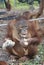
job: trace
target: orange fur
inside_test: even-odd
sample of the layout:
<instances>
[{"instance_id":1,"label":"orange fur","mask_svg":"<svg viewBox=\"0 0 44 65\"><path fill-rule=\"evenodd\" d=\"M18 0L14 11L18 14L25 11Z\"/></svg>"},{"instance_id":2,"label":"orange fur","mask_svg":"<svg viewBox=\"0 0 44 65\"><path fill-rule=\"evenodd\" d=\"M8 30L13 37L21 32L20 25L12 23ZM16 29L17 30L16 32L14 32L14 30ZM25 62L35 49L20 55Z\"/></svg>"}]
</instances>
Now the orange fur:
<instances>
[{"instance_id":1,"label":"orange fur","mask_svg":"<svg viewBox=\"0 0 44 65\"><path fill-rule=\"evenodd\" d=\"M37 45L39 45L40 41L40 35L39 37L38 32L36 28L36 23L30 22L29 23L27 19L26 22L28 22L28 36L31 35L31 38L37 38L31 41L32 42L28 41L30 42L28 46L23 48L22 44L24 43L20 44L19 38L20 36L19 37L18 33L14 27L15 27L15 25L18 21L18 20L14 20L12 21L8 24L8 33L7 38L8 38L15 42L16 43L14 47L10 49L9 47L8 49L9 53L15 55L15 53L16 51L16 55L19 57L21 57L25 55L25 51L27 50L23 51L25 50L23 49L28 49L28 54L29 58L31 58L37 54ZM13 51L14 49L14 53ZM21 20L19 20L19 21L20 21ZM19 26L19 28L20 28L20 27ZM20 31L19 32L20 34ZM37 39L37 40L36 41L36 39ZM21 52L21 50L22 50L22 51Z\"/></svg>"},{"instance_id":2,"label":"orange fur","mask_svg":"<svg viewBox=\"0 0 44 65\"><path fill-rule=\"evenodd\" d=\"M0 61L0 65L9 65L4 61Z\"/></svg>"}]
</instances>

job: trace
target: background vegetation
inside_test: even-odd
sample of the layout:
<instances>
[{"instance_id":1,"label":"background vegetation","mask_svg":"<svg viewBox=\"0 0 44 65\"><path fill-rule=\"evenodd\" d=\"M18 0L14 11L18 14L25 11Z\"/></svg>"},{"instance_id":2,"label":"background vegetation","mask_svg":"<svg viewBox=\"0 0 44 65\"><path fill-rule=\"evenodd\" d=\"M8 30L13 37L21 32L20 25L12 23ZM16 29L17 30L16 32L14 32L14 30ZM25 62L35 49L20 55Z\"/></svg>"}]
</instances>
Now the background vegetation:
<instances>
[{"instance_id":1,"label":"background vegetation","mask_svg":"<svg viewBox=\"0 0 44 65\"><path fill-rule=\"evenodd\" d=\"M38 1L35 0L33 3L29 4L29 2L27 3L28 0L10 0L10 2L13 9L20 10L20 9L29 9L31 4L36 8L37 7L39 6ZM5 8L4 0L0 0L0 8ZM19 1L23 1L23 2L19 2ZM31 1L31 0L30 1ZM33 1L33 0L32 0ZM25 2L24 2L25 1Z\"/></svg>"}]
</instances>

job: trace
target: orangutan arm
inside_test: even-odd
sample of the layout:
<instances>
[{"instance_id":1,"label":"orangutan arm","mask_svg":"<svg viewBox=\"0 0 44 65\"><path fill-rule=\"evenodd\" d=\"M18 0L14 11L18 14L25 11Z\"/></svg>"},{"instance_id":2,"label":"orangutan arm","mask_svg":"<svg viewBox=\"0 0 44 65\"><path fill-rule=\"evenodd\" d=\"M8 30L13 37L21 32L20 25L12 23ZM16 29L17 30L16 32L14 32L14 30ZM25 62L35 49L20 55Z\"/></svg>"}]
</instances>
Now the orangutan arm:
<instances>
[{"instance_id":1,"label":"orangutan arm","mask_svg":"<svg viewBox=\"0 0 44 65\"><path fill-rule=\"evenodd\" d=\"M37 18L43 13L44 5L44 0L40 0L40 4L39 11L37 12L33 12L32 15L33 16L36 18Z\"/></svg>"}]
</instances>

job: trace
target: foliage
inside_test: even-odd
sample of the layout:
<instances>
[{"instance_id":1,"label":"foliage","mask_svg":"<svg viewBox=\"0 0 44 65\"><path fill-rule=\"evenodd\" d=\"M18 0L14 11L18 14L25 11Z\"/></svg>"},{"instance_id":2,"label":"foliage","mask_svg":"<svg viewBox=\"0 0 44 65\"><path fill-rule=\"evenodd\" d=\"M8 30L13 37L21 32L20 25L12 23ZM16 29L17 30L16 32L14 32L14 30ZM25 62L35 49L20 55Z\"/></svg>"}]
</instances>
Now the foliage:
<instances>
[{"instance_id":1,"label":"foliage","mask_svg":"<svg viewBox=\"0 0 44 65\"><path fill-rule=\"evenodd\" d=\"M29 4L33 4L34 1L38 1L39 4L40 2L40 0L18 0L18 1L23 3L26 2Z\"/></svg>"},{"instance_id":2,"label":"foliage","mask_svg":"<svg viewBox=\"0 0 44 65\"><path fill-rule=\"evenodd\" d=\"M10 3L12 7L12 9L19 10L23 10L21 9L25 10L29 10L30 6L30 5L25 2L26 3L22 3L17 0L10 0ZM36 1L35 0L33 5L35 8L38 7L38 2ZM5 7L4 3L0 3L0 8L5 8Z\"/></svg>"},{"instance_id":3,"label":"foliage","mask_svg":"<svg viewBox=\"0 0 44 65\"><path fill-rule=\"evenodd\" d=\"M0 2L4 2L4 0L0 0Z\"/></svg>"}]
</instances>

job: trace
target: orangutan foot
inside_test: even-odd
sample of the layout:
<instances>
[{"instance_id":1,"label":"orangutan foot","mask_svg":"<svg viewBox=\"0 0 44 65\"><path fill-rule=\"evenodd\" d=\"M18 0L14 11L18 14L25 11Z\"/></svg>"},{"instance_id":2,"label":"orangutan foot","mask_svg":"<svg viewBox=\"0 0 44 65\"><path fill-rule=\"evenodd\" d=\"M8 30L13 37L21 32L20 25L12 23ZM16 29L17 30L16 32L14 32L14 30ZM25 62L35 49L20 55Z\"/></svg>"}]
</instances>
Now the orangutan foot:
<instances>
[{"instance_id":1,"label":"orangutan foot","mask_svg":"<svg viewBox=\"0 0 44 65\"><path fill-rule=\"evenodd\" d=\"M30 59L25 56L24 56L20 58L19 57L19 61L20 61L24 62L28 60L28 59Z\"/></svg>"}]
</instances>

